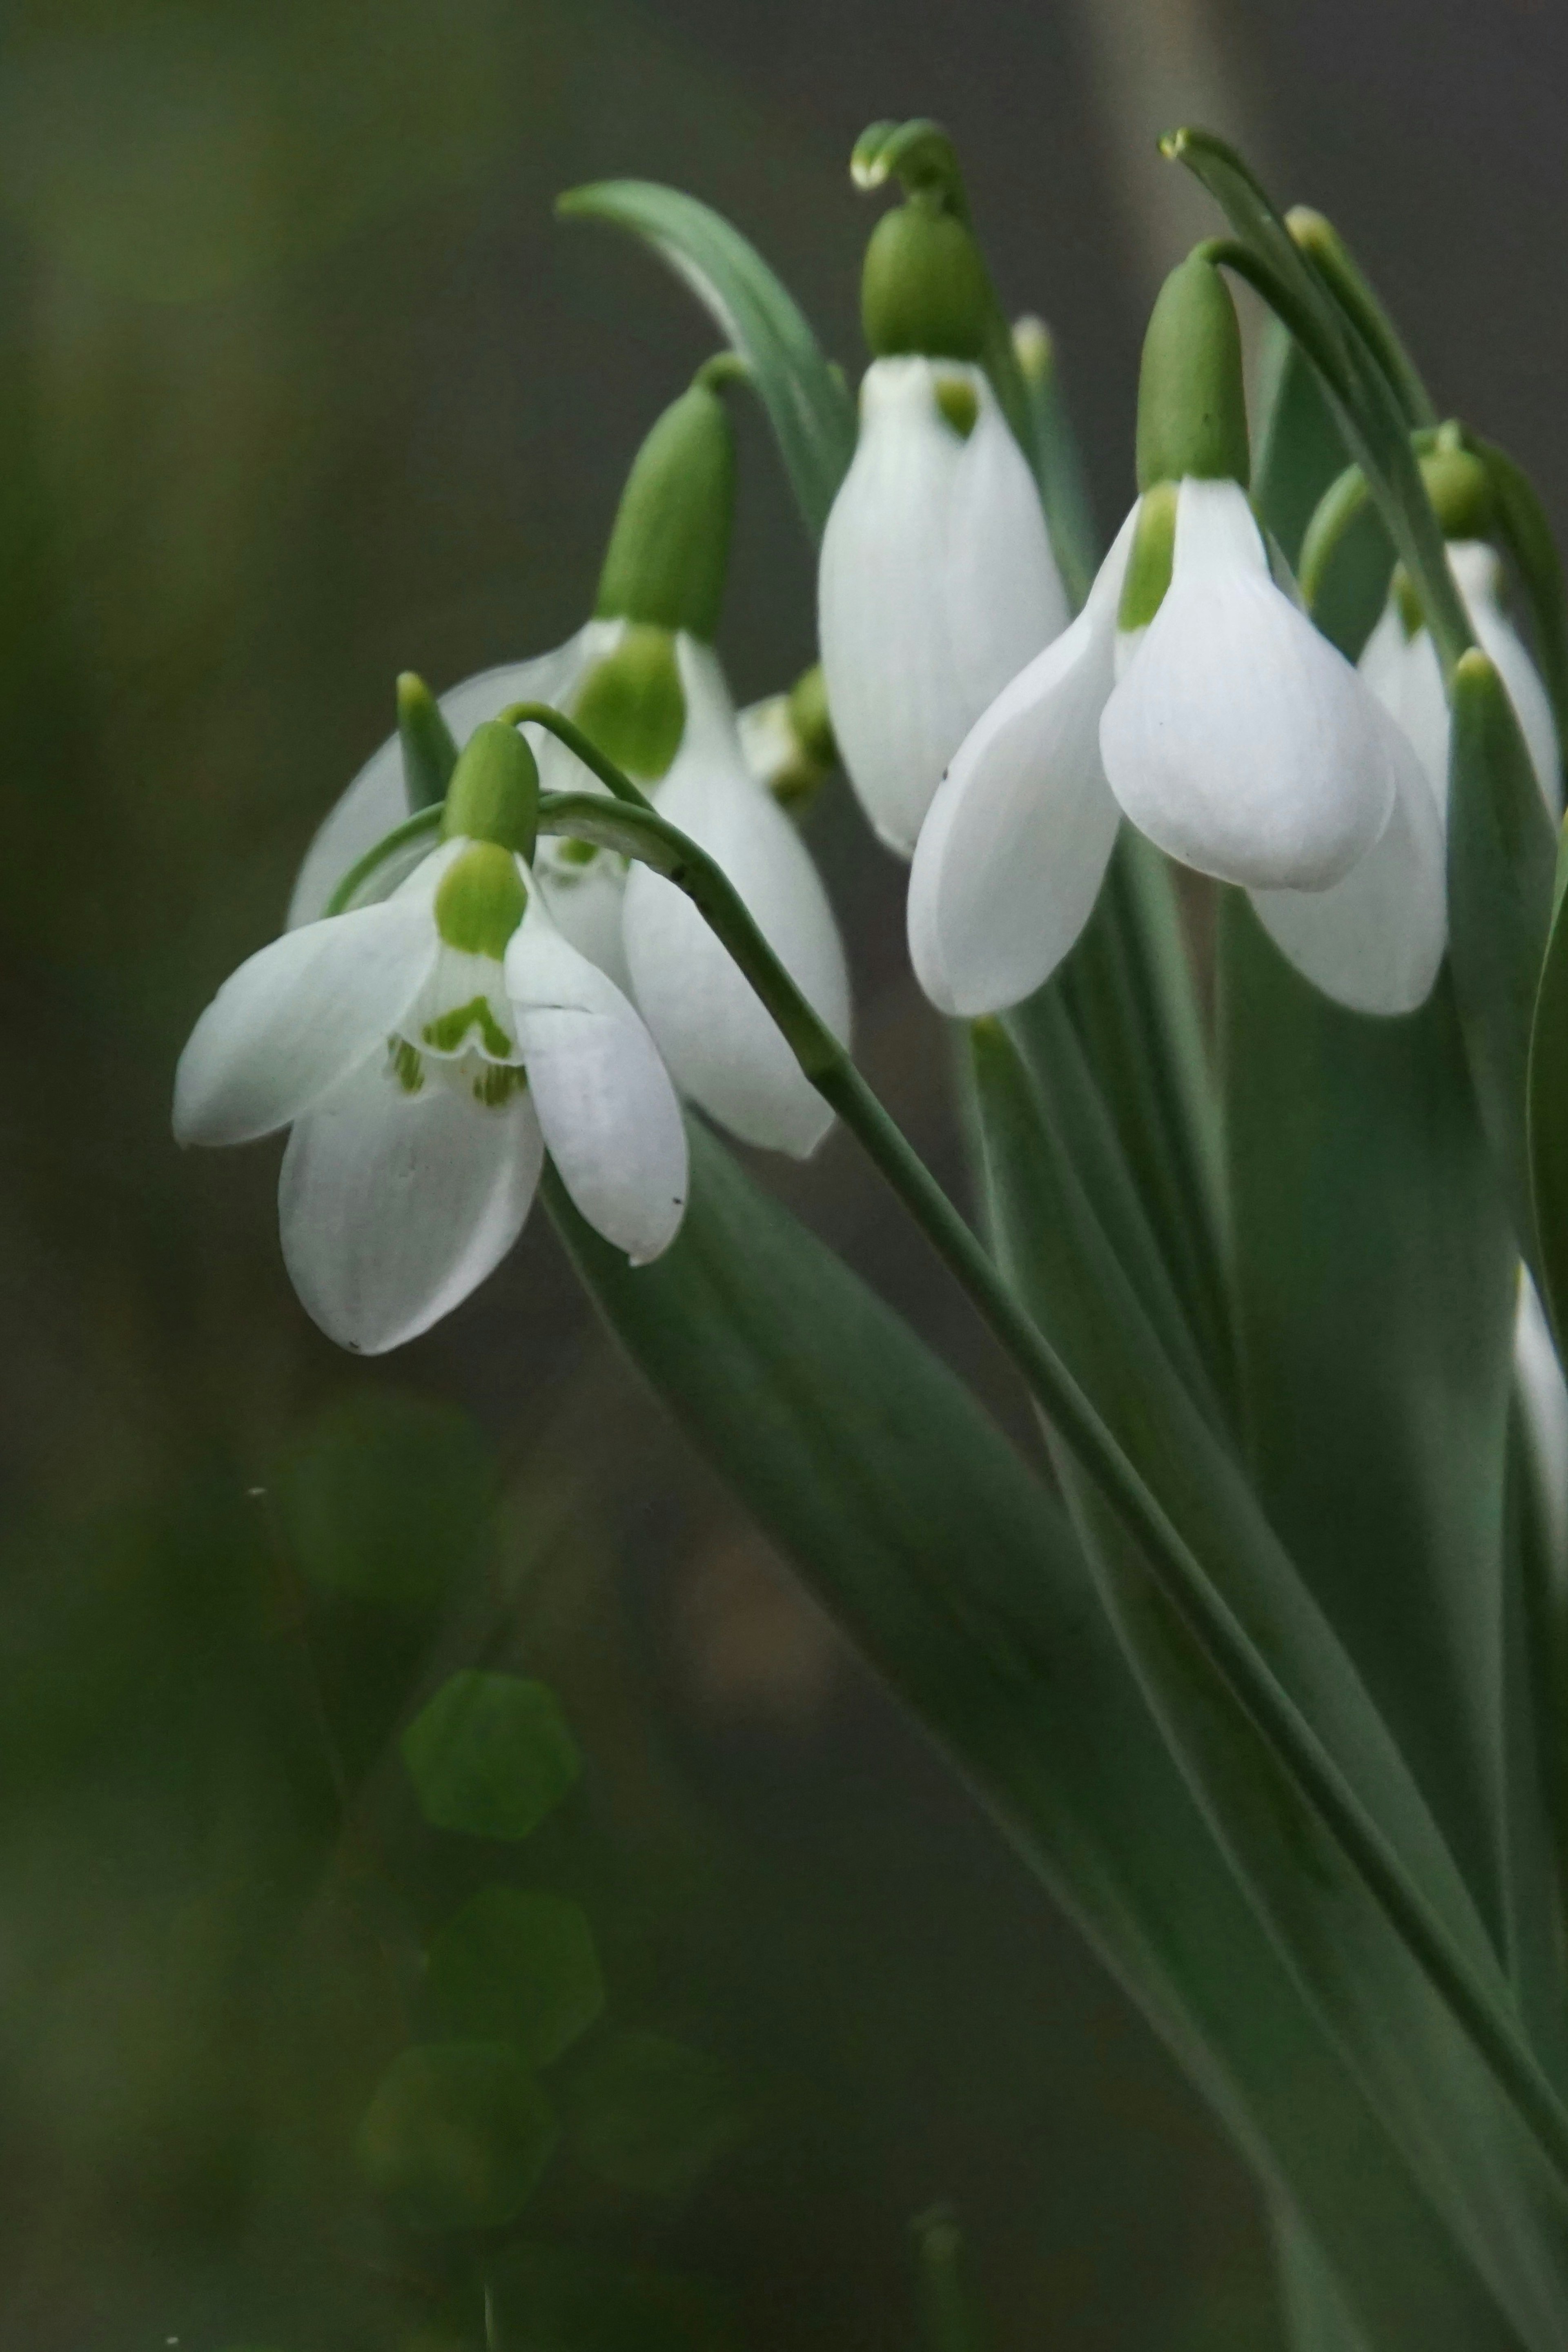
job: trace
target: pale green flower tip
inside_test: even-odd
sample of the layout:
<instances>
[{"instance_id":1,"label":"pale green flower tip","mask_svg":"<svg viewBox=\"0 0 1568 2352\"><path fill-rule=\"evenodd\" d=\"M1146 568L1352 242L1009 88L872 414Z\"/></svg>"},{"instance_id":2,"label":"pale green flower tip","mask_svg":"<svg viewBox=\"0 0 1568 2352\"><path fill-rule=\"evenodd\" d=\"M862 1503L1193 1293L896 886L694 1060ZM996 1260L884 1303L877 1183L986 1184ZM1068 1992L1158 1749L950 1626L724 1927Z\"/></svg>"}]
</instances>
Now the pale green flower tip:
<instances>
[{"instance_id":1,"label":"pale green flower tip","mask_svg":"<svg viewBox=\"0 0 1568 2352\"><path fill-rule=\"evenodd\" d=\"M687 711L673 633L657 625L628 625L616 647L589 671L577 694L573 717L604 755L635 777L653 782L668 773L685 733Z\"/></svg>"},{"instance_id":2,"label":"pale green flower tip","mask_svg":"<svg viewBox=\"0 0 1568 2352\"><path fill-rule=\"evenodd\" d=\"M398 675L395 690L397 730L402 751L406 795L411 812L439 803L445 795L457 763L457 748L437 702L421 676L410 671Z\"/></svg>"},{"instance_id":3,"label":"pale green flower tip","mask_svg":"<svg viewBox=\"0 0 1568 2352\"><path fill-rule=\"evenodd\" d=\"M1129 635L1148 627L1162 604L1173 576L1179 484L1166 479L1148 488L1141 500L1118 613L1118 632Z\"/></svg>"},{"instance_id":4,"label":"pale green flower tip","mask_svg":"<svg viewBox=\"0 0 1568 2352\"><path fill-rule=\"evenodd\" d=\"M1050 331L1043 320L1034 314L1025 314L1015 322L1012 332L1015 354L1026 383L1033 387L1048 384L1055 372L1055 345Z\"/></svg>"},{"instance_id":5,"label":"pale green flower tip","mask_svg":"<svg viewBox=\"0 0 1568 2352\"><path fill-rule=\"evenodd\" d=\"M933 382L933 396L939 412L946 424L960 440L968 441L979 416L979 397L973 383L963 377L939 375Z\"/></svg>"},{"instance_id":6,"label":"pale green flower tip","mask_svg":"<svg viewBox=\"0 0 1568 2352\"><path fill-rule=\"evenodd\" d=\"M506 851L531 859L537 830L540 782L536 760L527 741L516 730L498 720L488 720L474 729L451 775L441 827L443 836L495 845Z\"/></svg>"},{"instance_id":7,"label":"pale green flower tip","mask_svg":"<svg viewBox=\"0 0 1568 2352\"><path fill-rule=\"evenodd\" d=\"M874 358L921 356L974 362L982 357L994 302L984 260L972 232L963 221L918 196L883 215L869 241L863 270L861 305L864 335Z\"/></svg>"},{"instance_id":8,"label":"pale green flower tip","mask_svg":"<svg viewBox=\"0 0 1568 2352\"><path fill-rule=\"evenodd\" d=\"M1462 541L1489 539L1497 527L1496 502L1490 475L1481 458L1453 442L1439 442L1437 446L1425 453L1419 460L1423 481L1446 539Z\"/></svg>"},{"instance_id":9,"label":"pale green flower tip","mask_svg":"<svg viewBox=\"0 0 1568 2352\"><path fill-rule=\"evenodd\" d=\"M1239 331L1234 303L1219 271L1200 253L1194 253L1170 273L1155 302L1143 345L1137 426L1137 478L1141 490L1185 478L1249 480L1250 464Z\"/></svg>"},{"instance_id":10,"label":"pale green flower tip","mask_svg":"<svg viewBox=\"0 0 1568 2352\"><path fill-rule=\"evenodd\" d=\"M733 428L719 387L733 373L726 363L709 362L690 387L658 417L634 461L617 512L600 579L595 614L689 634L710 644L717 634L728 565L735 487Z\"/></svg>"},{"instance_id":11,"label":"pale green flower tip","mask_svg":"<svg viewBox=\"0 0 1568 2352\"><path fill-rule=\"evenodd\" d=\"M493 841L473 841L445 872L437 887L434 909L437 931L445 944L461 952L481 955L500 962L527 908L528 893L514 853Z\"/></svg>"}]
</instances>

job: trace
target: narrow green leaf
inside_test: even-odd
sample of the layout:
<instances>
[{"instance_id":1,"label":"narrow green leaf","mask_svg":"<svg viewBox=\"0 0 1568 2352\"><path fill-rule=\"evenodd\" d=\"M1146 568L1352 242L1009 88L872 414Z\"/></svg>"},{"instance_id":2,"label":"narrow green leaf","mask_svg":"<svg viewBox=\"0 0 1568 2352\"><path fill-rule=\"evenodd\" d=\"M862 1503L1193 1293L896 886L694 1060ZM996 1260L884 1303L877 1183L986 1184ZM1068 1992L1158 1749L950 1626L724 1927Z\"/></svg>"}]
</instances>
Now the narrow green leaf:
<instances>
[{"instance_id":1,"label":"narrow green leaf","mask_svg":"<svg viewBox=\"0 0 1568 2352\"><path fill-rule=\"evenodd\" d=\"M1505 542L1517 569L1527 596L1538 659L1552 708L1560 750L1568 743L1568 598L1562 561L1552 530L1532 483L1522 468L1497 445L1474 437L1470 443L1487 466Z\"/></svg>"},{"instance_id":2,"label":"narrow green leaf","mask_svg":"<svg viewBox=\"0 0 1568 2352\"><path fill-rule=\"evenodd\" d=\"M1239 893L1223 907L1219 956L1223 1046L1244 1392L1251 1463L1264 1505L1398 1738L1486 1915L1500 1934L1501 1674L1503 1506L1516 1251L1474 1108L1447 976L1418 1014L1387 1023L1349 1013L1312 989L1279 955Z\"/></svg>"},{"instance_id":3,"label":"narrow green leaf","mask_svg":"<svg viewBox=\"0 0 1568 2352\"><path fill-rule=\"evenodd\" d=\"M1568 898L1561 887L1568 858L1560 847L1555 903L1532 1017L1528 1069L1527 1122L1532 1217L1539 1252L1538 1271L1543 1295L1559 1337L1568 1328L1568 918L1563 914Z\"/></svg>"},{"instance_id":4,"label":"narrow green leaf","mask_svg":"<svg viewBox=\"0 0 1568 2352\"><path fill-rule=\"evenodd\" d=\"M1484 653L1473 647L1459 662L1453 683L1448 839L1448 890L1451 961L1468 1061L1481 1119L1503 1178L1521 1253L1533 1265L1536 1256L1527 1131L1527 1080L1532 1021L1552 912L1553 850L1552 829L1516 717L1497 669Z\"/></svg>"},{"instance_id":5,"label":"narrow green leaf","mask_svg":"<svg viewBox=\"0 0 1568 2352\"><path fill-rule=\"evenodd\" d=\"M405 2223L424 2231L489 2229L513 2221L542 2177L556 2140L556 2126L548 2101L515 2050L498 2044L451 2042L416 2046L403 2052L388 2069L361 2125L357 2150L360 2165L371 2185Z\"/></svg>"},{"instance_id":6,"label":"narrow green leaf","mask_svg":"<svg viewBox=\"0 0 1568 2352\"><path fill-rule=\"evenodd\" d=\"M568 1793L582 1771L580 1756L553 1693L542 1684L503 1674L465 1671L451 1675L407 1728L401 1742L404 1759L426 1819L437 1828L498 1839L526 1838Z\"/></svg>"},{"instance_id":7,"label":"narrow green leaf","mask_svg":"<svg viewBox=\"0 0 1568 2352\"><path fill-rule=\"evenodd\" d=\"M526 2241L510 2246L487 2266L487 2352L740 2352L742 2339L723 2299L710 2282L641 2266L625 2266L607 2261L602 2249L585 2251L552 2242Z\"/></svg>"},{"instance_id":8,"label":"narrow green leaf","mask_svg":"<svg viewBox=\"0 0 1568 2352\"><path fill-rule=\"evenodd\" d=\"M1315 370L1281 321L1270 317L1265 335L1252 485L1254 505L1290 564L1297 568L1318 502L1347 465L1346 444ZM1311 606L1314 622L1350 659L1359 656L1385 601L1394 557L1378 510L1368 504L1344 532Z\"/></svg>"},{"instance_id":9,"label":"narrow green leaf","mask_svg":"<svg viewBox=\"0 0 1568 2352\"><path fill-rule=\"evenodd\" d=\"M1046 1879L1211 2099L1243 2148L1290 2192L1385 2352L1516 2352L1519 2341L1473 2263L1461 2254L1275 1951L1215 1847L1148 1717L1061 1515L963 1387L836 1257L751 1183L710 1137L695 1130L693 1192L680 1239L656 1265L636 1271L589 1230L547 1176L549 1209L594 1297L630 1356L818 1598L958 1764L1031 1867Z\"/></svg>"},{"instance_id":10,"label":"narrow green leaf","mask_svg":"<svg viewBox=\"0 0 1568 2352\"><path fill-rule=\"evenodd\" d=\"M1120 1633L1173 1753L1310 2000L1335 2035L1413 2168L1530 2344L1545 2349L1568 2286L1568 2191L1386 1914L1217 1674L1097 1491L1061 1446L1058 1468ZM1354 1676L1264 1525L1247 1527L1250 1498L1234 1486L1111 1257L1094 1211L1068 1160L1054 1103L1047 1116L1007 1040L994 1024L975 1024L975 1055L992 1225L1007 1278L1141 1463L1161 1498L1252 1622L1282 1680L1293 1679L1324 1737L1356 1752L1355 1781L1367 1801L1392 1805L1417 1843L1412 1858L1454 1908L1446 1854L1422 1825L1399 1760ZM1500 1980L1493 1996L1506 2011L1509 1997Z\"/></svg>"},{"instance_id":11,"label":"narrow green leaf","mask_svg":"<svg viewBox=\"0 0 1568 2352\"><path fill-rule=\"evenodd\" d=\"M598 220L622 228L646 241L696 296L747 364L771 420L796 501L813 541L820 539L835 495L853 455L856 432L854 406L840 373L828 364L797 304L749 242L715 211L682 192L651 182L620 179L574 189L558 199L557 209L564 217Z\"/></svg>"},{"instance_id":12,"label":"narrow green leaf","mask_svg":"<svg viewBox=\"0 0 1568 2352\"><path fill-rule=\"evenodd\" d=\"M1276 2199L1271 2210L1282 2315L1290 2352L1376 2352L1342 2297L1332 2272L1289 2208Z\"/></svg>"},{"instance_id":13,"label":"narrow green leaf","mask_svg":"<svg viewBox=\"0 0 1568 2352\"><path fill-rule=\"evenodd\" d=\"M1568 2083L1568 1782L1563 1754L1564 1635L1563 1559L1546 1477L1561 1481L1563 1465L1544 1463L1536 1456L1537 1439L1517 1392L1510 1431L1508 1530L1503 1647L1503 1702L1507 1854L1507 1937L1510 1968L1531 2038L1561 2086Z\"/></svg>"},{"instance_id":14,"label":"narrow green leaf","mask_svg":"<svg viewBox=\"0 0 1568 2352\"><path fill-rule=\"evenodd\" d=\"M1081 454L1069 415L1054 339L1042 321L1027 317L1016 322L1012 334L1026 399L1034 464L1056 557L1072 609L1077 612L1085 602L1104 550L1094 520Z\"/></svg>"}]
</instances>

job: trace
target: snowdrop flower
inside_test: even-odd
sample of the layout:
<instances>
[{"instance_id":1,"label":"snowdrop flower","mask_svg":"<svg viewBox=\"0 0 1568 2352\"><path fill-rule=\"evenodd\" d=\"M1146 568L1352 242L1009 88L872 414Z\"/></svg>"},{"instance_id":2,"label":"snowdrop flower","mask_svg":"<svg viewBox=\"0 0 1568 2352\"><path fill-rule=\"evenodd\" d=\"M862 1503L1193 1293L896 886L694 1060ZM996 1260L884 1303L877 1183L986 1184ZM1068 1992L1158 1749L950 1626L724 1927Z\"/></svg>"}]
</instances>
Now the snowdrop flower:
<instances>
[{"instance_id":1,"label":"snowdrop flower","mask_svg":"<svg viewBox=\"0 0 1568 2352\"><path fill-rule=\"evenodd\" d=\"M1363 652L1359 667L1364 679L1415 746L1440 810L1447 812L1451 725L1438 657L1413 590L1402 572L1396 573L1386 605ZM1478 642L1497 669L1518 719L1543 798L1555 821L1562 812L1561 763L1554 723L1545 688L1505 608L1502 563L1491 546L1478 539L1459 539L1447 543L1447 560Z\"/></svg>"},{"instance_id":2,"label":"snowdrop flower","mask_svg":"<svg viewBox=\"0 0 1568 2352\"><path fill-rule=\"evenodd\" d=\"M749 768L723 673L712 646L724 583L733 494L733 445L727 414L707 370L654 425L632 469L606 552L595 617L566 644L535 661L487 670L440 698L440 719L458 744L513 703L541 700L562 709L723 867L781 960L834 1033L848 1040L849 996L843 951L826 895L800 838ZM635 998L668 1067L691 1100L747 1142L805 1156L831 1126L831 1115L801 1073L745 980L678 891L649 876L630 886L625 858L574 840L542 839L531 868L546 909L562 936ZM345 872L408 814L406 727L378 751L324 824L302 867L289 919L298 923L321 913ZM546 792L601 792L605 787L552 734L525 727Z\"/></svg>"},{"instance_id":3,"label":"snowdrop flower","mask_svg":"<svg viewBox=\"0 0 1568 2352\"><path fill-rule=\"evenodd\" d=\"M1145 493L1121 532L1077 622L1012 681L964 740L934 801L916 852L909 903L910 950L921 983L940 1009L968 1017L997 1010L1034 992L1069 950L1091 911L1123 814L1167 853L1202 872L1245 887L1279 946L1311 980L1359 1010L1411 1010L1431 988L1444 949L1442 845L1426 786L1407 745L1355 673L1274 581L1268 552L1242 487L1248 461L1235 312L1216 270L1194 257L1168 279L1150 327L1140 403L1139 473Z\"/></svg>"},{"instance_id":4,"label":"snowdrop flower","mask_svg":"<svg viewBox=\"0 0 1568 2352\"><path fill-rule=\"evenodd\" d=\"M869 243L862 292L863 322L874 359L862 383L857 452L828 517L819 565L819 641L833 727L847 772L872 825L888 846L908 857L945 766L971 726L1010 678L1068 624L1068 607L1033 477L979 362L994 301L970 231L952 215L913 201L885 215Z\"/></svg>"},{"instance_id":5,"label":"snowdrop flower","mask_svg":"<svg viewBox=\"0 0 1568 2352\"><path fill-rule=\"evenodd\" d=\"M461 1303L513 1245L531 1204L546 1150L580 1213L637 1265L658 1256L679 1231L688 1186L687 1142L678 1098L647 1029L621 992L558 931L527 862L537 804L537 770L515 731L491 723L476 730L451 781L440 843L384 901L292 928L235 971L200 1018L177 1067L174 1125L181 1143L235 1144L289 1127L279 1205L285 1263L307 1312L341 1346L377 1354L416 1337Z\"/></svg>"}]
</instances>

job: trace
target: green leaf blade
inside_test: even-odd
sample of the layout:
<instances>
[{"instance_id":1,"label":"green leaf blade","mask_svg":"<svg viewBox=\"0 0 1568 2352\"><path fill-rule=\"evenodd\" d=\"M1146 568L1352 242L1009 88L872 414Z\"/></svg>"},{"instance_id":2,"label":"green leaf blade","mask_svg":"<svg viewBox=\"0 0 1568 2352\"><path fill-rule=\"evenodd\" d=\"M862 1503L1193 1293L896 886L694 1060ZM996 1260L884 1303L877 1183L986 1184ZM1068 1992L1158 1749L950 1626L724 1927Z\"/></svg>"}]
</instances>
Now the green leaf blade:
<instances>
[{"instance_id":1,"label":"green leaf blade","mask_svg":"<svg viewBox=\"0 0 1568 2352\"><path fill-rule=\"evenodd\" d=\"M735 351L746 361L773 425L794 493L810 536L819 541L835 495L853 456L856 427L853 404L841 378L826 361L804 313L751 244L714 210L679 191L648 181L616 179L574 189L558 199L557 211L565 217L595 220L619 227L645 241L698 298Z\"/></svg>"}]
</instances>

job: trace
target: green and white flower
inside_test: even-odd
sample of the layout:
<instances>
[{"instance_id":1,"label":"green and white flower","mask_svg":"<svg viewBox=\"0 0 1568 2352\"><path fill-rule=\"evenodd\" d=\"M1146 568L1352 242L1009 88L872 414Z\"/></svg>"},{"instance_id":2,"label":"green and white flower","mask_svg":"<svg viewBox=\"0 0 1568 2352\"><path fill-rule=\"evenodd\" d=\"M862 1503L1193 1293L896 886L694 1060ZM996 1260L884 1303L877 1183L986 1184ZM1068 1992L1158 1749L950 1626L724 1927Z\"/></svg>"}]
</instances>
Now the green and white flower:
<instances>
[{"instance_id":1,"label":"green and white flower","mask_svg":"<svg viewBox=\"0 0 1568 2352\"><path fill-rule=\"evenodd\" d=\"M174 1133L182 1143L238 1143L289 1127L279 1198L284 1257L303 1305L329 1337L358 1352L381 1353L419 1335L462 1301L510 1250L526 1221L546 1150L581 1214L637 1265L658 1255L678 1232L687 1192L687 1141L676 1093L644 1023L618 988L558 930L529 865L533 766L513 730L491 725L477 730L453 780L442 841L383 902L297 925L234 972L198 1021L176 1072ZM464 829L481 804L489 816L487 838Z\"/></svg>"}]
</instances>

